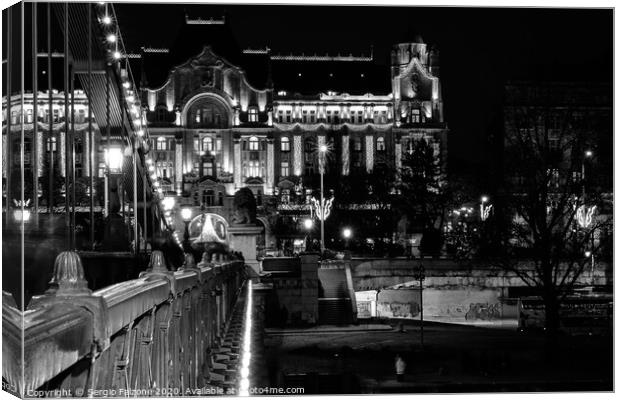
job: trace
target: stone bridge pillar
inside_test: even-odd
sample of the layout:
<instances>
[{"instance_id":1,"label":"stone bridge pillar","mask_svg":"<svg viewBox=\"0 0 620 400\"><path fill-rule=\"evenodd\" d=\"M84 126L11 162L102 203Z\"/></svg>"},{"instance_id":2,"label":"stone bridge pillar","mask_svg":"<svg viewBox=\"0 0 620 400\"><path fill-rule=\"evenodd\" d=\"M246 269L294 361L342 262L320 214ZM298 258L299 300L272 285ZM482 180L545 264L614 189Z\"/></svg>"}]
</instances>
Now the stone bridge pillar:
<instances>
[{"instance_id":1,"label":"stone bridge pillar","mask_svg":"<svg viewBox=\"0 0 620 400\"><path fill-rule=\"evenodd\" d=\"M247 265L251 266L254 271L258 274L259 272L259 263L257 259L257 253L256 249L257 237L263 233L263 227L250 224L245 224L241 225L233 225L228 228L229 238L229 242L231 250L241 252Z\"/></svg>"}]
</instances>

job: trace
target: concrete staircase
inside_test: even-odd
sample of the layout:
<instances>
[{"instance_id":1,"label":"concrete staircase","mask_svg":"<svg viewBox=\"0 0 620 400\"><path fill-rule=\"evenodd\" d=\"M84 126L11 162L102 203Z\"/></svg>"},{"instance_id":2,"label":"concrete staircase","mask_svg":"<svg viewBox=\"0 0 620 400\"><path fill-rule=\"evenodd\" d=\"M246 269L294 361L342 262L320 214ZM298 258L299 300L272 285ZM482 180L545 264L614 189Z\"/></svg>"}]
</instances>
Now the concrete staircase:
<instances>
[{"instance_id":1,"label":"concrete staircase","mask_svg":"<svg viewBox=\"0 0 620 400\"><path fill-rule=\"evenodd\" d=\"M319 324L340 325L345 325L354 323L356 319L353 310L355 300L351 298L352 288L347 275L347 271L344 265L331 265L327 266L322 266L318 269L319 287L318 309L319 317Z\"/></svg>"}]
</instances>

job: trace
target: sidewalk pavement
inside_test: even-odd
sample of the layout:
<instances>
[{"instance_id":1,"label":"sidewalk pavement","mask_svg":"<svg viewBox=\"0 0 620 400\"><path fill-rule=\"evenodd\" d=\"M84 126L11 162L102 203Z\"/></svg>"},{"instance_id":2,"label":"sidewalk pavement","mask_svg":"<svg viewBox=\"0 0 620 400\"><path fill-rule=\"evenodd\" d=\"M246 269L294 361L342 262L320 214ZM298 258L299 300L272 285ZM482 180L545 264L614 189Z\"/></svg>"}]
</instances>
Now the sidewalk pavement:
<instances>
[{"instance_id":1,"label":"sidewalk pavement","mask_svg":"<svg viewBox=\"0 0 620 400\"><path fill-rule=\"evenodd\" d=\"M377 323L365 324L361 323L357 325L323 325L304 328L271 328L265 329L265 333L269 335L312 335L324 333L339 333L356 332L379 331L392 331L395 329L391 326L386 324L375 324Z\"/></svg>"}]
</instances>

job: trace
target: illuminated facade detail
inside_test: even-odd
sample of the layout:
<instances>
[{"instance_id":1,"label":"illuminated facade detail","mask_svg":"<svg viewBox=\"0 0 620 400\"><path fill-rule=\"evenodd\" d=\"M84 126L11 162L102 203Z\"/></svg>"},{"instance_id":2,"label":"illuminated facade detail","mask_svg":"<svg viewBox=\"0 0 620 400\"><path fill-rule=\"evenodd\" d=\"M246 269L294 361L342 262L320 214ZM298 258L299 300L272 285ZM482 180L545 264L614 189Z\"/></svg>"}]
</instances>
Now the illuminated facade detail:
<instances>
[{"instance_id":1,"label":"illuminated facade detail","mask_svg":"<svg viewBox=\"0 0 620 400\"><path fill-rule=\"evenodd\" d=\"M349 141L350 136L348 135L343 135L342 140L342 175L345 176L349 175L350 153L349 151L350 147L350 139Z\"/></svg>"},{"instance_id":2,"label":"illuminated facade detail","mask_svg":"<svg viewBox=\"0 0 620 400\"><path fill-rule=\"evenodd\" d=\"M301 135L294 135L293 139L294 145L294 174L299 177L302 173L303 168L302 167L303 158L302 149L302 139Z\"/></svg>"},{"instance_id":3,"label":"illuminated facade detail","mask_svg":"<svg viewBox=\"0 0 620 400\"><path fill-rule=\"evenodd\" d=\"M274 186L274 144L273 139L269 139L267 143L267 165L266 178L267 176L266 189L265 194L271 194Z\"/></svg>"},{"instance_id":4,"label":"illuminated facade detail","mask_svg":"<svg viewBox=\"0 0 620 400\"><path fill-rule=\"evenodd\" d=\"M242 178L241 155L241 144L239 140L234 140L234 165L239 167L234 168L234 183L235 189L242 187Z\"/></svg>"},{"instance_id":5,"label":"illuminated facade detail","mask_svg":"<svg viewBox=\"0 0 620 400\"><path fill-rule=\"evenodd\" d=\"M174 154L175 176L175 190L180 190L183 180L183 146L181 140L174 140L175 145Z\"/></svg>"},{"instance_id":6,"label":"illuminated facade detail","mask_svg":"<svg viewBox=\"0 0 620 400\"><path fill-rule=\"evenodd\" d=\"M395 157L395 165L397 170L399 170L402 166L402 161L401 163L403 151L402 153L402 147L401 143L396 143L395 145L395 149L394 153Z\"/></svg>"},{"instance_id":7,"label":"illuminated facade detail","mask_svg":"<svg viewBox=\"0 0 620 400\"><path fill-rule=\"evenodd\" d=\"M65 132L61 130L60 132L59 145L59 151L60 163L59 168L61 176L65 177L66 171L66 157L65 144L66 146L65 137Z\"/></svg>"},{"instance_id":8,"label":"illuminated facade detail","mask_svg":"<svg viewBox=\"0 0 620 400\"><path fill-rule=\"evenodd\" d=\"M371 135L367 135L366 138L365 146L366 154L366 170L368 173L372 172L372 171L374 167L374 137Z\"/></svg>"}]
</instances>

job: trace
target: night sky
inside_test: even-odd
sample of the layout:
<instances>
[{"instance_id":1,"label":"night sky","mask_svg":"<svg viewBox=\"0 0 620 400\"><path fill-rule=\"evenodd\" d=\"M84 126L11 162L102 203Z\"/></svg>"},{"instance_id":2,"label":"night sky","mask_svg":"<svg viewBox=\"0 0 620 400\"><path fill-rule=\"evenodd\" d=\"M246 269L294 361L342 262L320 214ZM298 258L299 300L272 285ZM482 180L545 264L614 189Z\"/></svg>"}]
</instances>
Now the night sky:
<instances>
[{"instance_id":1,"label":"night sky","mask_svg":"<svg viewBox=\"0 0 620 400\"><path fill-rule=\"evenodd\" d=\"M226 15L227 29L238 49L270 47L274 53L317 53L368 54L372 45L376 64L385 66L386 79L389 79L389 53L394 43L411 41L418 34L429 44L439 48L445 117L449 130L449 170L476 173L488 167L491 151L491 136L502 130L502 95L505 82L513 80L571 81L585 82L594 81L613 82L613 13L611 9L486 8L341 6L266 6L124 3L115 6L121 31L128 50L138 52L141 46L172 47L187 46L198 49L222 38L198 34L188 37L183 36L186 13L192 18L219 18Z\"/></svg>"}]
</instances>

